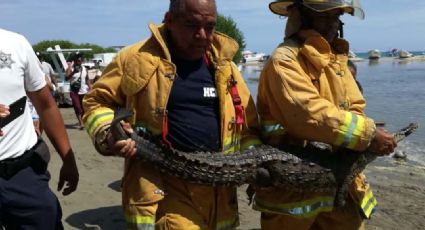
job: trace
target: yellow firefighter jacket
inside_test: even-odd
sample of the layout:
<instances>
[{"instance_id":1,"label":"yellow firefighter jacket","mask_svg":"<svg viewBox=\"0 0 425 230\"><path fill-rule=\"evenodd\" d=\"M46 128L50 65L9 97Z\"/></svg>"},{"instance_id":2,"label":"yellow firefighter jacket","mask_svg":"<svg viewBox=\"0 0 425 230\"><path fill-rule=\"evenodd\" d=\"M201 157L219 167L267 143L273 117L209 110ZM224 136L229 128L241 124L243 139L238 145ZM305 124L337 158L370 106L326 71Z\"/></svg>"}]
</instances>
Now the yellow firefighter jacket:
<instances>
[{"instance_id":1,"label":"yellow firefighter jacket","mask_svg":"<svg viewBox=\"0 0 425 230\"><path fill-rule=\"evenodd\" d=\"M257 105L261 123L264 142L273 145L285 143L304 144L306 140L324 142L332 145L337 148L343 147L359 151L365 150L369 145L374 135L375 129L374 121L364 115L365 102L347 66L348 43L344 40L338 38L331 47L327 41L316 32L311 30L301 30L294 38L286 39L274 52L271 58L265 66L260 76ZM332 210L334 196L330 194L293 193L278 191L270 190L257 190L254 208L260 211L287 214L302 217L311 217L322 211L328 211ZM376 202L369 187L365 182L362 174L355 179L350 192L353 199L362 209L365 215L369 217Z\"/></svg>"},{"instance_id":2,"label":"yellow firefighter jacket","mask_svg":"<svg viewBox=\"0 0 425 230\"><path fill-rule=\"evenodd\" d=\"M164 26L148 25L153 35L146 40L123 49L105 70L90 92L84 98L85 115L84 116L85 126L98 151L105 154L107 150L100 143L113 118L113 110L119 106L128 108L134 113L130 121L134 126L141 127L159 136L162 132L168 99L176 74L176 67L171 60L171 56L164 38L165 34ZM201 209L204 217L214 219L214 223L209 225L208 229L230 229L238 225L236 198L236 192L235 188L198 186L162 174L148 163L141 162L134 159L126 159L125 172L123 182L123 202L127 222L132 226L136 226L142 229L153 229L158 203L163 199L169 183L181 191L183 197L190 193L190 199L195 207L214 203L215 210ZM242 77L232 59L238 48L237 43L225 35L216 32L210 52L206 53L215 70L215 76L216 88L220 104L221 148L223 152L230 153L260 143L257 133L259 129L258 120L254 102ZM229 90L229 83L232 78L237 81L237 87L245 113L245 124L241 125L235 124L235 109ZM210 191L216 191L215 195Z\"/></svg>"}]
</instances>

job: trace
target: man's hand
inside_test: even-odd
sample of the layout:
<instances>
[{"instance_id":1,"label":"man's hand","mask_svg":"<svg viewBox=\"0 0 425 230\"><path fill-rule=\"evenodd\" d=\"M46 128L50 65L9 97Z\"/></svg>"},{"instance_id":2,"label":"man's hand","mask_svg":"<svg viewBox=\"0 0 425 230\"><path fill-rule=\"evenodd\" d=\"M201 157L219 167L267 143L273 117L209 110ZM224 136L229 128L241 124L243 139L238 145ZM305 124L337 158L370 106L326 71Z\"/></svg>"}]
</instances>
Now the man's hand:
<instances>
[{"instance_id":1,"label":"man's hand","mask_svg":"<svg viewBox=\"0 0 425 230\"><path fill-rule=\"evenodd\" d=\"M377 154L375 155L381 156L388 155L393 152L397 144L395 141L394 136L383 128L377 128L376 131L375 136L372 141L369 147L369 150L375 153Z\"/></svg>"},{"instance_id":2,"label":"man's hand","mask_svg":"<svg viewBox=\"0 0 425 230\"><path fill-rule=\"evenodd\" d=\"M108 146L109 144L109 149L114 153L119 156L127 158L134 156L136 154L136 150L138 150L134 147L136 146L135 141L129 138L125 140L115 140L112 135L113 134L109 133L107 138ZM133 133L133 130L128 122L121 121L121 125L126 133L129 134Z\"/></svg>"},{"instance_id":3,"label":"man's hand","mask_svg":"<svg viewBox=\"0 0 425 230\"><path fill-rule=\"evenodd\" d=\"M9 106L1 104L0 105L0 119L2 119L10 115ZM2 130L0 128L0 136L3 136L4 134Z\"/></svg>"},{"instance_id":4,"label":"man's hand","mask_svg":"<svg viewBox=\"0 0 425 230\"><path fill-rule=\"evenodd\" d=\"M77 188L78 183L79 179L79 175L74 155L71 149L70 151L63 160L63 164L60 170L60 172L58 186L57 190L60 191L63 189L62 194L66 196L70 194L76 190Z\"/></svg>"}]
</instances>

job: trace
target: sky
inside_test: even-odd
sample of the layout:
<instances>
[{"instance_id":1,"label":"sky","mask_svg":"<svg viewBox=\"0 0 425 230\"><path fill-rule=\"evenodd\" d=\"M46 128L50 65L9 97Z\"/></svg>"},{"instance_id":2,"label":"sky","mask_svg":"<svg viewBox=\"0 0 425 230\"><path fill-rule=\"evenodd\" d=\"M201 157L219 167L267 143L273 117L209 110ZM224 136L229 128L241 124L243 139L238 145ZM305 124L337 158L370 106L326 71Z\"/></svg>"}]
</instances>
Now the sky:
<instances>
[{"instance_id":1,"label":"sky","mask_svg":"<svg viewBox=\"0 0 425 230\"><path fill-rule=\"evenodd\" d=\"M14 31L22 34L33 44L46 40L64 39L77 43L93 43L105 47L130 45L149 36L151 32L146 28L149 23L160 24L168 7L169 0L38 0L0 0L0 28ZM351 49L356 52L365 52L371 49L379 49L383 51L387 51L393 48L405 49L411 51L425 51L425 0L362 0L362 5L366 15L365 21L349 15L343 16L345 37L351 44ZM269 0L216 0L219 13L232 18L243 33L247 44L246 50L269 53L283 40L283 33L286 19L270 12L268 8Z\"/></svg>"}]
</instances>

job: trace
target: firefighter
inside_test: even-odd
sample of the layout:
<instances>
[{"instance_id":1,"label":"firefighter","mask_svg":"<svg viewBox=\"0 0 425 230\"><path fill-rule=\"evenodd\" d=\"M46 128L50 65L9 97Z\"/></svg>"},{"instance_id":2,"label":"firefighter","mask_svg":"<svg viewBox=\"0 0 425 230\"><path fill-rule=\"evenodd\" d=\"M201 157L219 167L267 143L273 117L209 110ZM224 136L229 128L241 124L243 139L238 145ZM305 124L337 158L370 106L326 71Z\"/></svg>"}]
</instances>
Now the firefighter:
<instances>
[{"instance_id":1,"label":"firefighter","mask_svg":"<svg viewBox=\"0 0 425 230\"><path fill-rule=\"evenodd\" d=\"M84 118L85 126L93 140L97 150L103 155L119 155L125 157L125 169L122 186L122 201L128 229L234 229L238 224L236 188L220 186L205 186L188 183L181 179L163 174L150 163L135 158L135 143L130 140L115 141L109 131L114 109L118 107L125 107L133 112L133 117L123 125L129 133L133 130L142 130L158 137L176 149L189 152L200 151L222 151L230 154L234 152L260 143L258 136L258 119L253 100L243 79L232 59L238 49L237 43L229 37L215 31L216 18L217 14L215 0L172 0L161 25L148 25L152 33L150 38L123 49L104 71L101 77L84 99L85 114Z\"/></svg>"},{"instance_id":2,"label":"firefighter","mask_svg":"<svg viewBox=\"0 0 425 230\"><path fill-rule=\"evenodd\" d=\"M269 7L273 13L288 17L285 32L284 42L278 46L264 68L260 76L257 105L261 123L263 141L272 145L291 144L304 145L309 141L323 142L331 145L336 154L344 154L343 148L359 151L368 149L380 156L390 154L396 146L393 135L380 128L376 128L374 121L364 114L365 101L347 67L349 46L347 41L342 38L342 24L340 16L346 13L364 18L364 14L358 0L281 0L270 3ZM377 202L363 174L359 174L352 183L344 208L334 208L334 194L306 192L293 192L280 188L257 189L253 208L261 212L261 229L364 229L363 219L370 217Z\"/></svg>"}]
</instances>

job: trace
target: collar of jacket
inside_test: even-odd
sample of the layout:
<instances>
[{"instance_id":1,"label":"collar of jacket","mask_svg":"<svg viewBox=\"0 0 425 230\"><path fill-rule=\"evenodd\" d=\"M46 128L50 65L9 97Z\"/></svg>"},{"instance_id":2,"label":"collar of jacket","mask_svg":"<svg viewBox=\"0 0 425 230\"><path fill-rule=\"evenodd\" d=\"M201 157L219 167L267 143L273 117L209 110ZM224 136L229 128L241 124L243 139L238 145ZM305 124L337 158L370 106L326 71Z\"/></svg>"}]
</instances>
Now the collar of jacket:
<instances>
[{"instance_id":1,"label":"collar of jacket","mask_svg":"<svg viewBox=\"0 0 425 230\"><path fill-rule=\"evenodd\" d=\"M348 55L349 45L347 41L343 39L337 38L331 46L319 33L313 30L302 30L297 33L299 39L304 42L300 50L300 51L305 58L316 67L316 69L320 70L327 66L335 55L336 54Z\"/></svg>"},{"instance_id":2,"label":"collar of jacket","mask_svg":"<svg viewBox=\"0 0 425 230\"><path fill-rule=\"evenodd\" d=\"M237 42L231 38L224 34L219 32L215 32L212 43L211 47L207 54L210 59L213 63L217 64L222 62L231 61L239 48L239 46ZM165 40L165 24L158 25L150 24L149 27L152 33L152 37L157 41L161 48L163 53L163 57L171 62L171 55Z\"/></svg>"},{"instance_id":3,"label":"collar of jacket","mask_svg":"<svg viewBox=\"0 0 425 230\"><path fill-rule=\"evenodd\" d=\"M129 47L121 52L126 52L127 49L132 54L127 57L126 63L124 69L124 74L121 86L123 92L128 96L134 95L142 89L147 83L156 70L160 65L162 63L163 72L165 72L167 77L173 77L176 72L175 66L171 60L171 55L165 40L166 33L164 24L158 25L150 24L149 27L152 33L152 36L146 40ZM235 54L239 47L236 41L223 34L216 32L212 44L210 51L207 54L212 64L216 68L230 62ZM137 50L134 54L131 50ZM223 79L224 82L227 79Z\"/></svg>"}]
</instances>

